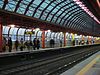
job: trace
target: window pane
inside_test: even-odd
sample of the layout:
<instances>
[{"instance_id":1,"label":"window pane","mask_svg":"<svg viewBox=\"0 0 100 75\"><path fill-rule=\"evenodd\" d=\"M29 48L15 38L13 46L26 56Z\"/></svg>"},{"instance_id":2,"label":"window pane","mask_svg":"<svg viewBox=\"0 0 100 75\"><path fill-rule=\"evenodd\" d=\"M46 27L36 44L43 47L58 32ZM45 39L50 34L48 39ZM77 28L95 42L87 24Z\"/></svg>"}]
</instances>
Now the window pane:
<instances>
[{"instance_id":1,"label":"window pane","mask_svg":"<svg viewBox=\"0 0 100 75\"><path fill-rule=\"evenodd\" d=\"M9 33L11 36L14 30L14 28L11 28Z\"/></svg>"},{"instance_id":2,"label":"window pane","mask_svg":"<svg viewBox=\"0 0 100 75\"><path fill-rule=\"evenodd\" d=\"M11 36L12 35L16 35L18 28L11 28L10 31Z\"/></svg>"},{"instance_id":3,"label":"window pane","mask_svg":"<svg viewBox=\"0 0 100 75\"><path fill-rule=\"evenodd\" d=\"M18 32L18 35L24 35L25 29L20 28Z\"/></svg>"},{"instance_id":4,"label":"window pane","mask_svg":"<svg viewBox=\"0 0 100 75\"><path fill-rule=\"evenodd\" d=\"M8 31L10 27L8 27L6 26L4 30L4 34L8 34Z\"/></svg>"},{"instance_id":5,"label":"window pane","mask_svg":"<svg viewBox=\"0 0 100 75\"><path fill-rule=\"evenodd\" d=\"M37 35L38 36L40 36L41 38L42 31L39 31Z\"/></svg>"}]
</instances>

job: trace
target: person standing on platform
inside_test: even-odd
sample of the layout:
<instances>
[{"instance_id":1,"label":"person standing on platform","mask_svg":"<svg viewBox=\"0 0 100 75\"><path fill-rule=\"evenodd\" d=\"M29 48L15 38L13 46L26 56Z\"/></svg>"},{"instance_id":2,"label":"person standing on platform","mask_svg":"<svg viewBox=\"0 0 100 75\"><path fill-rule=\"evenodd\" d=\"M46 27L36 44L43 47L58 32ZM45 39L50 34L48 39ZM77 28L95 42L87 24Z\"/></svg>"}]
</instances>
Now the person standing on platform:
<instances>
[{"instance_id":1,"label":"person standing on platform","mask_svg":"<svg viewBox=\"0 0 100 75\"><path fill-rule=\"evenodd\" d=\"M40 47L40 42L38 37L36 41L37 43L36 42L37 46L36 46L38 50Z\"/></svg>"},{"instance_id":2,"label":"person standing on platform","mask_svg":"<svg viewBox=\"0 0 100 75\"><path fill-rule=\"evenodd\" d=\"M10 53L12 49L12 41L10 36L8 39L8 43L9 51Z\"/></svg>"},{"instance_id":3,"label":"person standing on platform","mask_svg":"<svg viewBox=\"0 0 100 75\"><path fill-rule=\"evenodd\" d=\"M35 50L37 45L37 41L35 37L33 41L33 49Z\"/></svg>"},{"instance_id":4,"label":"person standing on platform","mask_svg":"<svg viewBox=\"0 0 100 75\"><path fill-rule=\"evenodd\" d=\"M81 45L84 45L84 40L82 40L81 43Z\"/></svg>"},{"instance_id":5,"label":"person standing on platform","mask_svg":"<svg viewBox=\"0 0 100 75\"><path fill-rule=\"evenodd\" d=\"M17 39L15 42L15 47L17 52L18 50L19 43Z\"/></svg>"},{"instance_id":6,"label":"person standing on platform","mask_svg":"<svg viewBox=\"0 0 100 75\"><path fill-rule=\"evenodd\" d=\"M31 40L29 42L30 49L28 50L32 50L32 48L33 44Z\"/></svg>"},{"instance_id":7,"label":"person standing on platform","mask_svg":"<svg viewBox=\"0 0 100 75\"><path fill-rule=\"evenodd\" d=\"M60 40L60 47L62 47L62 40Z\"/></svg>"},{"instance_id":8,"label":"person standing on platform","mask_svg":"<svg viewBox=\"0 0 100 75\"><path fill-rule=\"evenodd\" d=\"M52 39L50 39L50 48L52 48Z\"/></svg>"},{"instance_id":9,"label":"person standing on platform","mask_svg":"<svg viewBox=\"0 0 100 75\"><path fill-rule=\"evenodd\" d=\"M75 46L75 40L73 40L72 43L73 46Z\"/></svg>"},{"instance_id":10,"label":"person standing on platform","mask_svg":"<svg viewBox=\"0 0 100 75\"><path fill-rule=\"evenodd\" d=\"M54 39L51 39L50 42L50 47L53 48L54 48L55 43Z\"/></svg>"},{"instance_id":11,"label":"person standing on platform","mask_svg":"<svg viewBox=\"0 0 100 75\"><path fill-rule=\"evenodd\" d=\"M23 38L21 38L20 43L20 50L23 51L24 45Z\"/></svg>"},{"instance_id":12,"label":"person standing on platform","mask_svg":"<svg viewBox=\"0 0 100 75\"><path fill-rule=\"evenodd\" d=\"M3 37L3 40L2 49L4 53L6 50L6 43L7 41L5 37Z\"/></svg>"},{"instance_id":13,"label":"person standing on platform","mask_svg":"<svg viewBox=\"0 0 100 75\"><path fill-rule=\"evenodd\" d=\"M53 49L55 46L55 40L53 38L52 40L53 44L52 42L53 45Z\"/></svg>"}]
</instances>

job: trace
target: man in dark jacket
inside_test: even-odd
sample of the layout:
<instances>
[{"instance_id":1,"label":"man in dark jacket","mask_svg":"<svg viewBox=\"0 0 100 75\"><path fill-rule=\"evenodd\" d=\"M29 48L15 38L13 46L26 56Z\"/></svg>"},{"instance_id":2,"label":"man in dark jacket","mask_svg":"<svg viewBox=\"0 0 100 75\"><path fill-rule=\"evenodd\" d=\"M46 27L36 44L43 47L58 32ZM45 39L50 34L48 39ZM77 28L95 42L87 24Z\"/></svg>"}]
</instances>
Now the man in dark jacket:
<instances>
[{"instance_id":1,"label":"man in dark jacket","mask_svg":"<svg viewBox=\"0 0 100 75\"><path fill-rule=\"evenodd\" d=\"M12 41L10 36L8 39L8 43L9 51L10 53L12 49Z\"/></svg>"}]
</instances>

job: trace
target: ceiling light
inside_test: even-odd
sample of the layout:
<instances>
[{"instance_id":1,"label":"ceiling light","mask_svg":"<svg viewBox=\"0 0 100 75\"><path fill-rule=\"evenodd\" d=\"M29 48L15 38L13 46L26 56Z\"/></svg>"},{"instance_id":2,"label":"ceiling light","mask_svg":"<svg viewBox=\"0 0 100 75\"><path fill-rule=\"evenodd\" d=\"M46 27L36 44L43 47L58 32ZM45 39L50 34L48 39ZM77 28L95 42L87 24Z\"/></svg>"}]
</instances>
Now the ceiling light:
<instances>
[{"instance_id":1,"label":"ceiling light","mask_svg":"<svg viewBox=\"0 0 100 75\"><path fill-rule=\"evenodd\" d=\"M15 26L16 25L13 24L9 25L11 28L14 28Z\"/></svg>"}]
</instances>

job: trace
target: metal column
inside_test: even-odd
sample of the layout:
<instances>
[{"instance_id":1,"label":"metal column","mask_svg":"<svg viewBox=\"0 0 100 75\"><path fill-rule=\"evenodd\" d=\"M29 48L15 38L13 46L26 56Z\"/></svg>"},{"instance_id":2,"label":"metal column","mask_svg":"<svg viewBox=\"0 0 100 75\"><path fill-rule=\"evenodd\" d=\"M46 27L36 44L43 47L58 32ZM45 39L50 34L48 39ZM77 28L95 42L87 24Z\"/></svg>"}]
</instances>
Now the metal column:
<instances>
[{"instance_id":1,"label":"metal column","mask_svg":"<svg viewBox=\"0 0 100 75\"><path fill-rule=\"evenodd\" d=\"M45 31L43 29L42 34L42 48L45 48Z\"/></svg>"},{"instance_id":2,"label":"metal column","mask_svg":"<svg viewBox=\"0 0 100 75\"><path fill-rule=\"evenodd\" d=\"M0 16L0 52L2 52L2 27L3 29L2 22L2 18Z\"/></svg>"}]
</instances>

